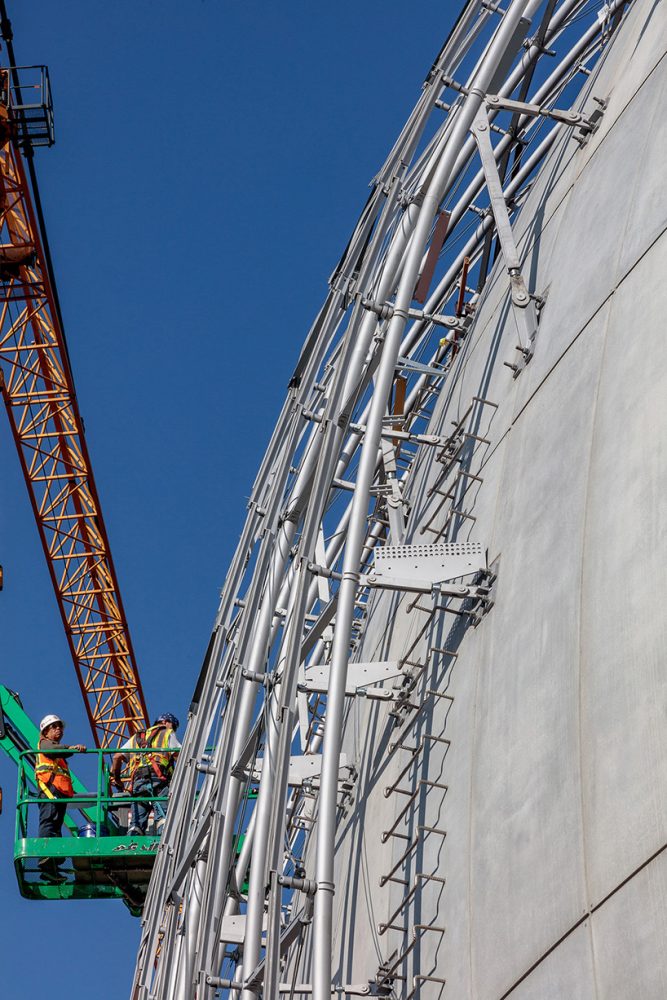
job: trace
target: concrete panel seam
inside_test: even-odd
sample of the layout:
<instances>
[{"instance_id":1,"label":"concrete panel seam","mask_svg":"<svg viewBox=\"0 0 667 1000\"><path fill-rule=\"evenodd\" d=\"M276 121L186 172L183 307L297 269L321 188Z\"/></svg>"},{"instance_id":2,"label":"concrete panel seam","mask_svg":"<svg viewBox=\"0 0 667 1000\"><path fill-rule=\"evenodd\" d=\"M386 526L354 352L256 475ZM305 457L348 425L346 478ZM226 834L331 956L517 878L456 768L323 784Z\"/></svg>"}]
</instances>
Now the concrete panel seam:
<instances>
[{"instance_id":1,"label":"concrete panel seam","mask_svg":"<svg viewBox=\"0 0 667 1000\"><path fill-rule=\"evenodd\" d=\"M665 52L648 72L637 88L633 92L627 101L619 111L607 130L600 136L599 142L594 149L592 154L582 166L572 184L576 183L602 147L607 139L613 132L632 103L640 92L651 79L652 75L657 71L661 64L667 57L667 52ZM599 69L603 69L603 63L599 63Z\"/></svg>"},{"instance_id":2,"label":"concrete panel seam","mask_svg":"<svg viewBox=\"0 0 667 1000\"><path fill-rule=\"evenodd\" d=\"M540 965L578 928L593 914L603 906L618 892L667 850L667 843L665 843L647 859L611 890L606 896L593 906L578 920L546 951L526 970L498 1000L506 1000L515 990Z\"/></svg>"},{"instance_id":3,"label":"concrete panel seam","mask_svg":"<svg viewBox=\"0 0 667 1000\"><path fill-rule=\"evenodd\" d=\"M601 302L598 308L590 317L585 324L555 361L513 418L510 426L514 426L525 411L529 404L580 337L584 334L591 324L599 315L625 281L642 261L652 250L655 246L667 233L666 225L655 238L645 249L630 267L620 276L617 284Z\"/></svg>"}]
</instances>

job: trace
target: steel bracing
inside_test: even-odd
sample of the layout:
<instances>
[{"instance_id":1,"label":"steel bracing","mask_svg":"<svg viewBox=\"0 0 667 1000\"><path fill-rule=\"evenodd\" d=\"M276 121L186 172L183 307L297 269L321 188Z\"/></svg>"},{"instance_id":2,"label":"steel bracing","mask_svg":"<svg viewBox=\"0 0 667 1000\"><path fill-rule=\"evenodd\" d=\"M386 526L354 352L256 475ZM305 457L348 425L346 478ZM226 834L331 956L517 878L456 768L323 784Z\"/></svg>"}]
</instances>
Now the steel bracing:
<instances>
[{"instance_id":1,"label":"steel bracing","mask_svg":"<svg viewBox=\"0 0 667 1000\"><path fill-rule=\"evenodd\" d=\"M359 983L343 981L332 965L336 835L359 776L342 750L346 699L363 696L387 701L393 726L407 718L420 666L404 660L360 663L361 640L378 591L394 589L416 605L423 594L444 602L469 626L481 622L491 606L492 570L476 550L430 548L426 542L454 543L453 522L469 515L453 503L479 475L465 470L441 495L449 513L438 529L431 528L435 515L414 525L408 518L425 464L434 454L446 473L455 467L465 443L484 439L467 418L473 407L496 405L475 397L452 432L432 434L428 425L434 402L463 363L475 329L475 310L496 258L516 331L516 352L506 360L508 380L519 377L539 347L540 295L523 269L512 225L544 158L558 138L585 145L604 113L604 101L583 86L630 4L611 1L599 16L589 2L512 0L503 11L495 3L467 2L427 77L414 109L376 179L305 344L250 498L248 518L225 582L215 626L193 700L181 758L173 783L167 826L145 908L133 1000L207 999L222 989L246 1000L255 997L389 994L413 997L421 984L443 982L425 969L408 984L396 984L396 970L415 943ZM466 573L433 569L437 561L468 556L480 571L463 585L446 582ZM428 876L420 872L404 892L414 901ZM413 843L409 841L384 880L391 883ZM393 558L374 561L374 550L390 543ZM406 769L428 739L448 742L434 734L412 748ZM387 755L402 744L400 736L387 743Z\"/></svg>"},{"instance_id":2,"label":"steel bracing","mask_svg":"<svg viewBox=\"0 0 667 1000\"><path fill-rule=\"evenodd\" d=\"M145 725L147 714L90 461L43 236L36 212L38 201L30 160L35 129L31 133L16 69L1 70L0 123L0 385L72 657L96 744L111 746ZM39 145L49 141L50 108L46 108ZM9 23L4 15L3 30L7 31Z\"/></svg>"}]
</instances>

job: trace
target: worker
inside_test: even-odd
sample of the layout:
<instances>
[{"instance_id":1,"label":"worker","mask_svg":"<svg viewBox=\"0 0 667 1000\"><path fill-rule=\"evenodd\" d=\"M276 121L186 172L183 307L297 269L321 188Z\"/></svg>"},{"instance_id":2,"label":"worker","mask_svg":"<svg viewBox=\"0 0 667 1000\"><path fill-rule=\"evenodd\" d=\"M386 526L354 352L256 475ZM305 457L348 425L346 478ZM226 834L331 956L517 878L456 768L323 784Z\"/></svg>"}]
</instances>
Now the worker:
<instances>
[{"instance_id":1,"label":"worker","mask_svg":"<svg viewBox=\"0 0 667 1000\"><path fill-rule=\"evenodd\" d=\"M39 793L45 801L39 801L39 824L38 837L45 838L60 837L67 807L67 800L74 795L72 781L67 760L74 752L84 752L86 747L82 744L69 746L62 743L65 724L59 716L51 713L42 719L40 725L40 736L35 766L35 776ZM59 883L67 880L59 869L57 860L53 858L43 858L38 861L41 877L46 880Z\"/></svg>"},{"instance_id":2,"label":"worker","mask_svg":"<svg viewBox=\"0 0 667 1000\"><path fill-rule=\"evenodd\" d=\"M131 820L127 835L134 836L145 834L151 806L156 822L156 833L161 834L166 814L165 803L156 799L166 795L173 774L175 763L175 751L180 750L180 744L175 735L179 725L178 720L171 712L158 716L151 728L135 734L120 747L120 752L114 756L112 764L112 783L118 790L127 790L131 796L144 797L152 801L133 802L131 808ZM127 789L121 771L125 762L128 770ZM144 752L127 754L122 751L146 751Z\"/></svg>"}]
</instances>

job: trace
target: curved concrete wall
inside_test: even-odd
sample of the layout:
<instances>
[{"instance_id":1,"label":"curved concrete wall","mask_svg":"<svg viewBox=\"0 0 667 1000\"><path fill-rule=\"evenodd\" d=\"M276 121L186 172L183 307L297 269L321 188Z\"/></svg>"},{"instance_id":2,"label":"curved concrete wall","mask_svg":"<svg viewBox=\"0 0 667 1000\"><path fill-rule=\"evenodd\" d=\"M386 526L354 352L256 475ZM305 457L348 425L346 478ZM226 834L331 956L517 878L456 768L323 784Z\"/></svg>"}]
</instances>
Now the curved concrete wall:
<instances>
[{"instance_id":1,"label":"curved concrete wall","mask_svg":"<svg viewBox=\"0 0 667 1000\"><path fill-rule=\"evenodd\" d=\"M424 749L400 781L400 790L384 795L410 759L408 750L386 751L398 734L383 708L356 698L349 711L344 748L359 770L355 804L339 829L336 908L338 983L364 983L383 965L395 968L395 995L409 997L420 974L420 997L541 1000L580 998L663 1000L667 995L667 821L665 620L660 589L664 574L667 482L667 238L666 10L663 2L637 4L589 83L582 107L593 110L593 94L609 102L599 130L581 150L568 134L554 147L521 211L516 227L531 291L546 297L533 359L516 380L504 363L517 361L517 339L502 265L491 276L457 367L439 399L430 430L444 435L477 396L469 421L470 437L463 464L477 476L456 506L465 513L450 538L483 540L499 566L494 608L473 631L450 613L421 611L430 600L382 596L373 600L359 659L394 658L427 665L420 691L433 690L402 741L412 748L425 736ZM444 469L430 454L414 479L408 541L432 541L435 535L421 531L443 498L428 493ZM416 838L417 844L384 887L379 885ZM420 888L389 922L416 880ZM441 526L448 510L445 503L432 524ZM406 805L393 835L382 839Z\"/></svg>"}]
</instances>

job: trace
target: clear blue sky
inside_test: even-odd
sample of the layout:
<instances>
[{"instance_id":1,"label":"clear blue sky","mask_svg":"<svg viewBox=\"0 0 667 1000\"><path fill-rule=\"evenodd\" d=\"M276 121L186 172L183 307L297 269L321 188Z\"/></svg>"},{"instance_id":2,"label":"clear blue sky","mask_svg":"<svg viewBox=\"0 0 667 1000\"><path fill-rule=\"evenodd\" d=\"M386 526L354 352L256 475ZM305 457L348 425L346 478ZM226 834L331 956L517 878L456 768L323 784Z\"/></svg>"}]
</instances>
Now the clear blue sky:
<instances>
[{"instance_id":1,"label":"clear blue sky","mask_svg":"<svg viewBox=\"0 0 667 1000\"><path fill-rule=\"evenodd\" d=\"M218 592L244 520L246 498L305 335L367 195L367 186L411 109L460 4L387 0L273 3L214 0L117 0L112 5L71 0L8 0L18 63L48 63L54 92L57 143L36 161L79 400L128 619L151 712L170 710L184 718L216 610ZM0 766L6 809L0 818L1 986L8 996L114 1000L128 996L139 927L119 902L33 903L19 898L12 867L14 771L3 757ZM0 413L0 559L5 569L5 591L0 595L1 681L18 691L34 719L54 710L66 716L70 742L91 741L7 422Z\"/></svg>"}]
</instances>

